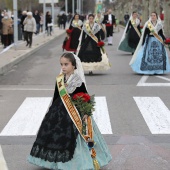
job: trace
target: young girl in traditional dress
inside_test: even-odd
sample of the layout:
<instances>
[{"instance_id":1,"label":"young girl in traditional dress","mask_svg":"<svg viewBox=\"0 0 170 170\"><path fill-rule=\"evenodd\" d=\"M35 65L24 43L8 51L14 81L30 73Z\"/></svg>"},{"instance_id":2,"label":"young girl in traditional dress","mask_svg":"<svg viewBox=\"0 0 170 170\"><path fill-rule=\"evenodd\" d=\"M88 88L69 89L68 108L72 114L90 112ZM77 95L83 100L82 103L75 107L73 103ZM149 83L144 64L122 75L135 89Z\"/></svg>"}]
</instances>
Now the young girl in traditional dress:
<instances>
[{"instance_id":1,"label":"young girl in traditional dress","mask_svg":"<svg viewBox=\"0 0 170 170\"><path fill-rule=\"evenodd\" d=\"M163 33L163 27L161 21L158 17L157 13L153 12L151 15L150 19L145 23L143 30L142 36L135 52L130 63L131 66L134 72L142 74L152 74L150 75L157 74L162 74L170 72L170 66L167 52L166 51L164 44L165 39L166 39Z\"/></svg>"},{"instance_id":2,"label":"young girl in traditional dress","mask_svg":"<svg viewBox=\"0 0 170 170\"><path fill-rule=\"evenodd\" d=\"M77 53L77 54L81 61L83 66L84 71L89 71L89 75L90 74L94 73L91 71L100 70L106 70L110 69L110 66L106 52L103 46L99 46L100 43L98 42L101 42L101 31L100 33L101 28L99 24L94 21L94 15L92 14L91 13L88 17L88 19L84 25L83 26L82 31L80 37L79 47Z\"/></svg>"},{"instance_id":3,"label":"young girl in traditional dress","mask_svg":"<svg viewBox=\"0 0 170 170\"><path fill-rule=\"evenodd\" d=\"M79 58L72 53L65 53L61 56L60 60L62 72L56 79L56 83L54 95L51 105L41 125L35 142L34 143L29 156L28 161L33 164L49 169L58 170L98 170L109 163L111 159L111 156L107 146L92 116L82 115L76 108L74 104L71 102L70 98L74 95L80 92L87 93L86 85L82 66ZM84 121L88 122L86 134L82 133L82 125Z\"/></svg>"},{"instance_id":4,"label":"young girl in traditional dress","mask_svg":"<svg viewBox=\"0 0 170 170\"><path fill-rule=\"evenodd\" d=\"M134 11L132 14L124 31L121 41L120 41L118 49L122 51L131 52L133 54L135 51L139 42L141 34L140 27L140 21L137 17L137 12Z\"/></svg>"},{"instance_id":5,"label":"young girl in traditional dress","mask_svg":"<svg viewBox=\"0 0 170 170\"><path fill-rule=\"evenodd\" d=\"M68 51L76 52L79 42L79 36L80 36L83 23L79 18L81 17L77 14L74 15L76 16L74 16L72 21L71 22L69 29L67 31L67 36L63 44L63 49L64 49Z\"/></svg>"}]
</instances>

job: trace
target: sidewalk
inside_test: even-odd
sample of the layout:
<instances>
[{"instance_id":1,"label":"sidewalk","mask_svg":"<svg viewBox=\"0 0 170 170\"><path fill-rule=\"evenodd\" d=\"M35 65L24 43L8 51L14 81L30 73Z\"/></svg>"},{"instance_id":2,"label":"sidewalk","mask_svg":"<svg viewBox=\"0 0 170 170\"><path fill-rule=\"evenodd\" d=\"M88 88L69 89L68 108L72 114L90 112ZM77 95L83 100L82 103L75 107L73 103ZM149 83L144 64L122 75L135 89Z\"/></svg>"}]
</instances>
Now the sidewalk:
<instances>
[{"instance_id":1,"label":"sidewalk","mask_svg":"<svg viewBox=\"0 0 170 170\"><path fill-rule=\"evenodd\" d=\"M52 34L52 36L48 36L45 34L41 33L38 35L34 35L33 37L33 41L32 48L30 48L26 47L26 42L22 41L19 41L17 46L17 50L15 50L15 48L12 44L12 47L7 50L3 50L1 46L0 51L0 75L4 74L10 70L13 66L17 64L21 61L37 51L39 49L51 42L51 41L55 39L64 33L65 33L65 30L61 29L57 28L59 27L54 27L54 31Z\"/></svg>"}]
</instances>

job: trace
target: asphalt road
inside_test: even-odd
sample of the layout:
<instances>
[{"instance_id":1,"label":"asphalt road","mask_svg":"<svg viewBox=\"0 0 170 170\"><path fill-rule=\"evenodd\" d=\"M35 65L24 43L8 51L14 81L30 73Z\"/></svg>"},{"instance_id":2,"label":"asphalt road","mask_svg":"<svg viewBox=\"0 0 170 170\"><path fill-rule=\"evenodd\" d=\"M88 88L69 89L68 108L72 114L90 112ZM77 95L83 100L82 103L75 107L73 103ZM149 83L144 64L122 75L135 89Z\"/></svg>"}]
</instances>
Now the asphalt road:
<instances>
[{"instance_id":1,"label":"asphalt road","mask_svg":"<svg viewBox=\"0 0 170 170\"><path fill-rule=\"evenodd\" d=\"M92 75L86 74L86 80L89 93L98 97L102 96L106 98L110 120L109 122L104 119L102 121L106 126L111 122L112 134L103 134L112 154L113 159L108 166L102 169L119 170L170 170L170 101L170 74L164 75L160 77L154 76L143 77L143 75L138 75L134 73L129 66L129 62L132 57L130 53L126 53L116 50L121 37L123 30L121 29L119 33L115 32L114 35L114 46L105 46L112 66L110 70L106 71L100 71L96 72ZM0 133L4 128L8 122L27 98L43 98L52 97L55 83L55 79L60 71L60 66L59 59L63 52L61 48L64 36L60 36L60 37L38 51L17 65L10 71L6 75L0 76ZM0 143L7 166L9 170L38 170L42 169L28 163L26 159L29 154L32 144L35 139L35 135L26 135L12 136L8 135L0 135ZM29 121L26 116L24 121ZM1 170L1 161L0 163L0 170ZM26 113L28 108L25 108Z\"/></svg>"}]
</instances>

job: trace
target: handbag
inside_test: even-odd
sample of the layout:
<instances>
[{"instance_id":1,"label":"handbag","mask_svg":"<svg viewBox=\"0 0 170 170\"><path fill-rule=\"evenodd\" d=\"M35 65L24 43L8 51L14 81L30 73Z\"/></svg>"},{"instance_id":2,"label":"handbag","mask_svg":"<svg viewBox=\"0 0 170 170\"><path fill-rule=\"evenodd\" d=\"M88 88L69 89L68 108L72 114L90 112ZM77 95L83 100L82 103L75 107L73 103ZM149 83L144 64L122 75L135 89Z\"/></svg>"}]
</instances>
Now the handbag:
<instances>
[{"instance_id":1,"label":"handbag","mask_svg":"<svg viewBox=\"0 0 170 170\"><path fill-rule=\"evenodd\" d=\"M53 26L53 23L48 23L47 25L48 27Z\"/></svg>"}]
</instances>

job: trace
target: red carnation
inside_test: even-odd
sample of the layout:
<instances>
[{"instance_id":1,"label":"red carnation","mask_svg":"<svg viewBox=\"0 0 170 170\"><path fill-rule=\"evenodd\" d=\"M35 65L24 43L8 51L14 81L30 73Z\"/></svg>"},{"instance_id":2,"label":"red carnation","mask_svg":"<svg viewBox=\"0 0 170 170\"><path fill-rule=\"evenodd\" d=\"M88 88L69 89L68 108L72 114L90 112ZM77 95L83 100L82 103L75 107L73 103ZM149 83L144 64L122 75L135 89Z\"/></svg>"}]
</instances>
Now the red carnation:
<instances>
[{"instance_id":1,"label":"red carnation","mask_svg":"<svg viewBox=\"0 0 170 170\"><path fill-rule=\"evenodd\" d=\"M81 92L79 93L75 93L77 94L73 95L73 100L76 100L80 98L84 99L82 100L86 102L90 101L90 96L86 93Z\"/></svg>"},{"instance_id":2,"label":"red carnation","mask_svg":"<svg viewBox=\"0 0 170 170\"><path fill-rule=\"evenodd\" d=\"M165 40L165 44L170 44L170 38L168 38Z\"/></svg>"},{"instance_id":3,"label":"red carnation","mask_svg":"<svg viewBox=\"0 0 170 170\"><path fill-rule=\"evenodd\" d=\"M97 46L102 47L105 45L103 41L101 41L97 43Z\"/></svg>"},{"instance_id":4,"label":"red carnation","mask_svg":"<svg viewBox=\"0 0 170 170\"><path fill-rule=\"evenodd\" d=\"M67 29L66 31L69 35L70 33L71 35L72 31L71 29Z\"/></svg>"},{"instance_id":5,"label":"red carnation","mask_svg":"<svg viewBox=\"0 0 170 170\"><path fill-rule=\"evenodd\" d=\"M168 45L165 46L167 46L170 52L170 38L165 38L167 39L163 42Z\"/></svg>"},{"instance_id":6,"label":"red carnation","mask_svg":"<svg viewBox=\"0 0 170 170\"><path fill-rule=\"evenodd\" d=\"M141 29L143 29L143 26L140 26Z\"/></svg>"}]
</instances>

